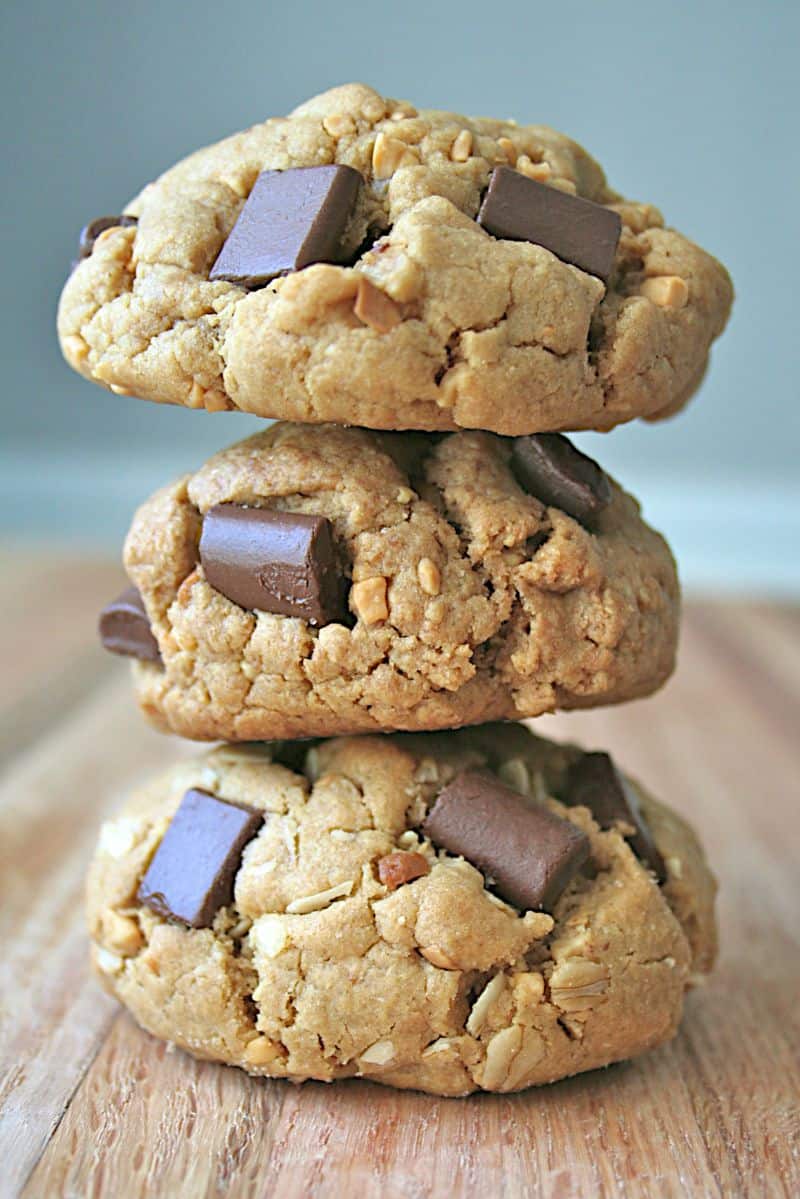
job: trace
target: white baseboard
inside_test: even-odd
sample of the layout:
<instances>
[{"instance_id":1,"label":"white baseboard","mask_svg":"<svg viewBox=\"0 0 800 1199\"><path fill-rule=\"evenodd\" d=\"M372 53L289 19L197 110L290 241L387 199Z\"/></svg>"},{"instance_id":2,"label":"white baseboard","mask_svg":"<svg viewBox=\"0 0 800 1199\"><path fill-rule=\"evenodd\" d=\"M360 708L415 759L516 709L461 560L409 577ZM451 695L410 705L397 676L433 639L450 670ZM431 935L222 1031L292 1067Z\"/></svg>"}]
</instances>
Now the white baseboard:
<instances>
[{"instance_id":1,"label":"white baseboard","mask_svg":"<svg viewBox=\"0 0 800 1199\"><path fill-rule=\"evenodd\" d=\"M755 478L741 482L711 475L702 480L665 475L636 477L628 470L625 486L640 498L646 520L666 535L675 553L684 585L691 590L759 594L800 599L800 481L775 484ZM118 553L134 509L150 492L194 463L181 460L178 446L172 455L160 453L134 459L121 455L110 460L95 454L20 456L0 450L0 536L7 542L54 542Z\"/></svg>"}]
</instances>

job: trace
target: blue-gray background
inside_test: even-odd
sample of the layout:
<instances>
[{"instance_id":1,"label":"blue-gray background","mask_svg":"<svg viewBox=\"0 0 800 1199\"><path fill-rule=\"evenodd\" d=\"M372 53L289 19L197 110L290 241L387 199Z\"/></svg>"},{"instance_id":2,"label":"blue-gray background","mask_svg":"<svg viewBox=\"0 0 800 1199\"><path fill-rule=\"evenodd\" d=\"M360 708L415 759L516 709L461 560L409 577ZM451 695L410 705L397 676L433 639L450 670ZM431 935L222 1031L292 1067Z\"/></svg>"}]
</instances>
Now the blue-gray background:
<instances>
[{"instance_id":1,"label":"blue-gray background","mask_svg":"<svg viewBox=\"0 0 800 1199\"><path fill-rule=\"evenodd\" d=\"M582 141L602 162L613 185L630 196L658 203L670 222L718 255L730 267L739 293L735 313L700 396L683 416L662 426L635 424L582 442L642 498L645 513L670 536L690 585L789 592L800 589L800 486L797 469L800 434L797 205L800 192L797 73L800 7L796 2L730 0L505 2L438 0L380 5L351 0L271 4L252 0L140 0L136 3L5 0L0 18L0 94L6 142L2 191L4 372L0 496L5 532L117 546L133 506L153 487L256 426L239 414L211 416L118 398L81 380L62 365L53 334L54 305L82 223L100 213L115 212L144 184L184 153L267 116L284 113L308 95L355 78L418 104L550 124Z\"/></svg>"}]
</instances>

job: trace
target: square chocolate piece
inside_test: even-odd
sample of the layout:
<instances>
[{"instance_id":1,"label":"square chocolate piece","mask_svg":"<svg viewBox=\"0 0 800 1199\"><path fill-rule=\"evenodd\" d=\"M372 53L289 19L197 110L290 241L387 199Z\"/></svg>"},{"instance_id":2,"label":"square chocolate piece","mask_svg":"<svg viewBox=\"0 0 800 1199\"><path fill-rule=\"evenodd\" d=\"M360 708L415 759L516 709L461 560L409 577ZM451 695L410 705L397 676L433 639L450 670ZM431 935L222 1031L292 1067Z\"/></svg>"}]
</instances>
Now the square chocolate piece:
<instances>
[{"instance_id":1,"label":"square chocolate piece","mask_svg":"<svg viewBox=\"0 0 800 1199\"><path fill-rule=\"evenodd\" d=\"M621 230L621 216L604 206L535 181L515 170L502 166L493 171L477 218L478 224L500 239L526 241L543 246L564 261L600 278L607 284L613 267Z\"/></svg>"},{"instance_id":2,"label":"square chocolate piece","mask_svg":"<svg viewBox=\"0 0 800 1199\"><path fill-rule=\"evenodd\" d=\"M442 790L422 827L435 845L464 858L479 869L501 897L522 910L551 909L572 877L581 867L589 855L589 841L583 832L569 821L553 814L543 804L526 801L522 795L502 783L488 771L470 770L460 774Z\"/></svg>"},{"instance_id":3,"label":"square chocolate piece","mask_svg":"<svg viewBox=\"0 0 800 1199\"><path fill-rule=\"evenodd\" d=\"M220 800L202 790L190 789L184 796L138 888L137 900L163 917L177 920L193 928L210 927L218 910L232 902L234 878L239 868L244 847L257 834L265 815L243 806Z\"/></svg>"},{"instance_id":4,"label":"square chocolate piece","mask_svg":"<svg viewBox=\"0 0 800 1199\"><path fill-rule=\"evenodd\" d=\"M335 263L346 261L351 253L347 235L363 180L359 172L343 164L266 171L259 175L235 225L224 244L209 276L211 281L226 280L250 289L260 288L275 278L318 262Z\"/></svg>"},{"instance_id":5,"label":"square chocolate piece","mask_svg":"<svg viewBox=\"0 0 800 1199\"><path fill-rule=\"evenodd\" d=\"M339 569L336 548L330 523L325 517L277 510L254 508L225 502L210 509L204 519L199 550L204 573L209 584L241 608L303 618L313 626L321 626L345 618L345 585Z\"/></svg>"}]
</instances>

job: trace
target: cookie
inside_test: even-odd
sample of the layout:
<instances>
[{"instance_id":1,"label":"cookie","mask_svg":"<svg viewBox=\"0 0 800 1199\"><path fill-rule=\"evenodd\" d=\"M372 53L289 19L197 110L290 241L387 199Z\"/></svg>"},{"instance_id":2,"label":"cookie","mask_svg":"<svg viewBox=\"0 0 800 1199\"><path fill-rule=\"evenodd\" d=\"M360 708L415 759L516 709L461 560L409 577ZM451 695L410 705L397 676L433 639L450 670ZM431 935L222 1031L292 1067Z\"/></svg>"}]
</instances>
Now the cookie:
<instances>
[{"instance_id":1,"label":"cookie","mask_svg":"<svg viewBox=\"0 0 800 1199\"><path fill-rule=\"evenodd\" d=\"M132 654L136 694L145 713L160 727L194 739L241 741L399 730L429 730L627 700L657 689L673 668L678 626L678 590L674 562L664 540L642 522L637 504L559 434L511 440L479 431L434 435L280 423L214 456L199 471L158 492L138 510L126 541L125 566L142 608L134 610L129 595L121 598L125 629L106 612L101 625L118 630L108 646Z\"/></svg>"},{"instance_id":2,"label":"cookie","mask_svg":"<svg viewBox=\"0 0 800 1199\"><path fill-rule=\"evenodd\" d=\"M485 726L455 732L225 747L179 765L135 796L120 816L104 824L88 881L88 913L95 965L103 981L145 1029L199 1056L237 1065L252 1074L301 1080L364 1076L379 1082L447 1095L522 1089L629 1057L668 1040L678 1028L686 986L712 966L715 953L714 881L694 834L678 815L620 776L608 759L605 788L626 789L631 806L612 814L595 786L596 820L580 780L582 752L538 738L519 725ZM663 883L632 846L643 829L662 865Z\"/></svg>"},{"instance_id":3,"label":"cookie","mask_svg":"<svg viewBox=\"0 0 800 1199\"><path fill-rule=\"evenodd\" d=\"M118 217L97 218L83 231L79 260L62 294L58 322L62 351L75 370L119 393L214 411L228 409L307 422L337 422L389 430L480 428L508 435L587 428L607 429L638 416L659 417L681 408L702 379L711 343L725 325L732 299L731 279L717 261L665 223L654 206L625 200L610 188L599 165L575 142L545 127L416 109L356 84L334 89L302 105L286 118L266 121L192 155L145 188Z\"/></svg>"}]
</instances>

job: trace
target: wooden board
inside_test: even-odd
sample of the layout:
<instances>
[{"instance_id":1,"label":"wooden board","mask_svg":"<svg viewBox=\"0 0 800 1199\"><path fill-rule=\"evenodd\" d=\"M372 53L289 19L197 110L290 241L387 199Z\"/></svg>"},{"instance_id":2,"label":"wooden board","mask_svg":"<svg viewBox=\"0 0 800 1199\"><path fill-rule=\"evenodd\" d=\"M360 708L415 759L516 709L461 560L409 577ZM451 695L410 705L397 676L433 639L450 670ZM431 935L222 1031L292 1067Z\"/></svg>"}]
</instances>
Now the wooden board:
<instances>
[{"instance_id":1,"label":"wooden board","mask_svg":"<svg viewBox=\"0 0 800 1199\"><path fill-rule=\"evenodd\" d=\"M89 979L82 919L82 879L99 823L130 786L193 748L147 730L134 708L123 664L101 654L94 644L95 611L123 580L111 563L6 554L0 557L0 653L6 685L0 702L0 854L0 1023L0 1194L31 1197L227 1196L231 1199L355 1195L360 1199L468 1195L567 1199L571 1196L796 1196L800 1193L799 1034L798 752L800 701L800 611L758 604L697 602L687 608L679 675L658 698L620 708L542 719L542 732L608 748L636 775L696 822L721 880L722 957L710 983L690 996L683 1030L674 1043L637 1061L518 1096L439 1100L359 1082L303 1085L256 1082L233 1070L198 1063L148 1037Z\"/></svg>"}]
</instances>

